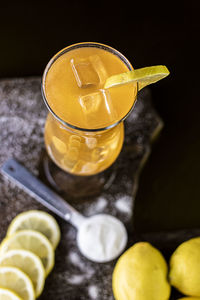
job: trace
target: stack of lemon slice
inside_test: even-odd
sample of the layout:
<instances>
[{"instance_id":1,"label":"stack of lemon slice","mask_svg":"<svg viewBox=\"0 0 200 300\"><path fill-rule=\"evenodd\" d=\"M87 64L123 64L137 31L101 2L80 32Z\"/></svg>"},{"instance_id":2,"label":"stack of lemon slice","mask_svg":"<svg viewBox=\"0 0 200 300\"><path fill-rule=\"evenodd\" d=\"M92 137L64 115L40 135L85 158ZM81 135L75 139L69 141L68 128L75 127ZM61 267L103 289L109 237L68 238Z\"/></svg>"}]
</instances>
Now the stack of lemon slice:
<instances>
[{"instance_id":1,"label":"stack of lemon slice","mask_svg":"<svg viewBox=\"0 0 200 300\"><path fill-rule=\"evenodd\" d=\"M52 269L54 265L54 252L60 240L60 229L55 219L47 213L42 211L32 210L30 211L24 212L15 217L8 228L7 234L0 246L0 299L13 300L32 300L38 297L42 292L44 287L45 279Z\"/></svg>"}]
</instances>

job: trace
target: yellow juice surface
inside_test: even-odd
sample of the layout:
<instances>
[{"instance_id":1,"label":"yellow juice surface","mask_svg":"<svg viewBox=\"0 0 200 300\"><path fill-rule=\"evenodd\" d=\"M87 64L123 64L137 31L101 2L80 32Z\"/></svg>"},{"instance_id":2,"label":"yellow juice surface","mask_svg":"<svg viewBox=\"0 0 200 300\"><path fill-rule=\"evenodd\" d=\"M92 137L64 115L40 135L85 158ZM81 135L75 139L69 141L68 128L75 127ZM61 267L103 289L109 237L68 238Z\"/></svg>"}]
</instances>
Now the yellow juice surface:
<instances>
[{"instance_id":1,"label":"yellow juice surface","mask_svg":"<svg viewBox=\"0 0 200 300\"><path fill-rule=\"evenodd\" d=\"M115 123L123 118L130 110L136 98L137 90L136 83L130 83L126 85L116 87L105 90L103 89L106 79L110 76L128 71L128 68L122 60L114 54L102 49L94 47L84 47L71 50L63 54L55 60L48 71L46 76L44 89L46 98L49 105L55 114L64 121L79 128L90 129L96 129L105 127Z\"/></svg>"}]
</instances>

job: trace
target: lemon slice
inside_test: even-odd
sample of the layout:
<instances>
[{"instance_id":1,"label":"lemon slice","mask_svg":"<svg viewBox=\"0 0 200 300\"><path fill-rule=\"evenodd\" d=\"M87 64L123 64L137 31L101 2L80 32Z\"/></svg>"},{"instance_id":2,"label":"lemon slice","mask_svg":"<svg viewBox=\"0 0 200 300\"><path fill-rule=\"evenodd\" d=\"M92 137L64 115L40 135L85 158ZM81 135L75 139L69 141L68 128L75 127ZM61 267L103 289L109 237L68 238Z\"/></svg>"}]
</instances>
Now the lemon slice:
<instances>
[{"instance_id":1,"label":"lemon slice","mask_svg":"<svg viewBox=\"0 0 200 300\"><path fill-rule=\"evenodd\" d=\"M14 218L8 228L7 235L9 236L16 232L16 231L29 229L41 232L43 234L47 237L52 244L54 249L55 249L58 244L60 240L60 230L58 225L54 217L53 217L49 214L45 212L37 210L32 210L21 213Z\"/></svg>"},{"instance_id":2,"label":"lemon slice","mask_svg":"<svg viewBox=\"0 0 200 300\"><path fill-rule=\"evenodd\" d=\"M24 300L34 300L35 298L34 290L33 285L29 277L23 272L17 268L13 267L0 267L0 287L11 290Z\"/></svg>"},{"instance_id":3,"label":"lemon slice","mask_svg":"<svg viewBox=\"0 0 200 300\"><path fill-rule=\"evenodd\" d=\"M7 289L1 288L0 289L0 300L21 300L23 299L18 296L12 291Z\"/></svg>"},{"instance_id":4,"label":"lemon slice","mask_svg":"<svg viewBox=\"0 0 200 300\"><path fill-rule=\"evenodd\" d=\"M166 66L162 65L157 65L159 66L152 66L133 70L128 72L115 75L112 76L108 78L107 79L105 83L104 88L106 89L120 85L126 84L132 82L137 82L138 84L138 90L140 90L146 86L150 84L154 83L164 78L169 75L169 71Z\"/></svg>"},{"instance_id":5,"label":"lemon slice","mask_svg":"<svg viewBox=\"0 0 200 300\"><path fill-rule=\"evenodd\" d=\"M32 281L34 288L36 297L38 297L41 293L43 289L45 280L45 271L42 263L39 257L37 256L32 252L25 250L21 250L17 249L15 250L11 250L5 253L1 256L0 257L0 267L3 266L9 266L16 267L20 269L29 276L29 277Z\"/></svg>"},{"instance_id":6,"label":"lemon slice","mask_svg":"<svg viewBox=\"0 0 200 300\"><path fill-rule=\"evenodd\" d=\"M45 269L45 271L46 277L52 269L54 265L54 253L53 248L51 244L47 238L42 234L39 232L31 230L21 230L10 236L5 238L2 242L0 246L0 255L2 255L6 252L10 250L19 249L29 250L30 251L37 255L41 260Z\"/></svg>"}]
</instances>

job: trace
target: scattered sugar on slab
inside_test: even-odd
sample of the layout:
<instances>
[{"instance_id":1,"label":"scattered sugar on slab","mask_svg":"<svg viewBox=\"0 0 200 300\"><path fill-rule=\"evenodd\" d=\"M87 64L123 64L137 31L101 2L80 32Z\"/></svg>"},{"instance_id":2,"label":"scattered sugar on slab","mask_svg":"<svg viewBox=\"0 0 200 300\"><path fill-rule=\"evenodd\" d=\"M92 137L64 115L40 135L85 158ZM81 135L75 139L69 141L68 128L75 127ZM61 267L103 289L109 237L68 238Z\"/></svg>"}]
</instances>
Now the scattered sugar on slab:
<instances>
[{"instance_id":1,"label":"scattered sugar on slab","mask_svg":"<svg viewBox=\"0 0 200 300\"><path fill-rule=\"evenodd\" d=\"M77 285L82 284L85 279L86 279L84 275L71 275L71 276L67 278L68 283L72 284L73 285Z\"/></svg>"},{"instance_id":2,"label":"scattered sugar on slab","mask_svg":"<svg viewBox=\"0 0 200 300\"><path fill-rule=\"evenodd\" d=\"M97 300L99 294L99 290L97 286L95 285L90 285L88 288L88 295L89 295L91 299L93 299Z\"/></svg>"},{"instance_id":3,"label":"scattered sugar on slab","mask_svg":"<svg viewBox=\"0 0 200 300\"><path fill-rule=\"evenodd\" d=\"M82 277L83 275L83 280L91 278L95 272L95 270L83 261L77 252L72 252L72 250L69 254L68 258L69 262L73 264L75 266L81 271L79 272L83 272Z\"/></svg>"},{"instance_id":4,"label":"scattered sugar on slab","mask_svg":"<svg viewBox=\"0 0 200 300\"><path fill-rule=\"evenodd\" d=\"M74 252L70 252L69 254L69 258L68 256L70 262L74 265L78 267L80 270L85 271L86 269L86 265L82 260L78 254L79 253ZM88 267L87 268L88 270ZM90 271L91 273L91 270Z\"/></svg>"},{"instance_id":5,"label":"scattered sugar on slab","mask_svg":"<svg viewBox=\"0 0 200 300\"><path fill-rule=\"evenodd\" d=\"M104 211L108 204L108 201L103 197L99 197L95 202L90 204L90 206L89 204L85 213L88 215L86 216L92 216L98 213L100 213Z\"/></svg>"},{"instance_id":6,"label":"scattered sugar on slab","mask_svg":"<svg viewBox=\"0 0 200 300\"><path fill-rule=\"evenodd\" d=\"M133 202L132 197L128 196L124 195L126 196L120 197L120 198L116 200L115 205L115 206L120 212L125 213L129 215L133 214L132 213L132 206Z\"/></svg>"}]
</instances>

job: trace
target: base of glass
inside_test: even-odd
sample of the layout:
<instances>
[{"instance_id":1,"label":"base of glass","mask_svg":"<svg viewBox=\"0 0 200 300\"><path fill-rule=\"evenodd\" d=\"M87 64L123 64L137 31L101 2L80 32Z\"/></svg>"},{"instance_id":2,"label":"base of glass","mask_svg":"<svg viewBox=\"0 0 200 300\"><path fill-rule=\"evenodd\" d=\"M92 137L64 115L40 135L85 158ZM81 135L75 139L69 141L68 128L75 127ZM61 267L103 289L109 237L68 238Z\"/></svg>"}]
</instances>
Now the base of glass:
<instances>
[{"instance_id":1,"label":"base of glass","mask_svg":"<svg viewBox=\"0 0 200 300\"><path fill-rule=\"evenodd\" d=\"M80 176L71 174L66 172L57 166L49 157L45 150L42 155L40 166L40 177L41 177L50 184L53 189L60 193L64 194L73 198L81 198L95 196L99 195L103 190L107 190L110 186L114 180L116 175L116 171L114 166L109 167L108 169L102 172L95 175L85 176Z\"/></svg>"}]
</instances>

